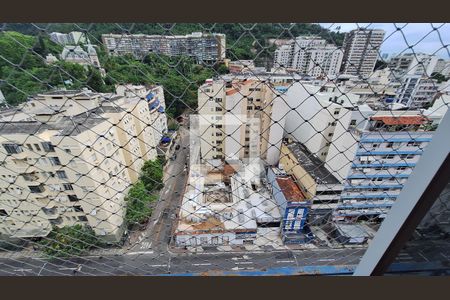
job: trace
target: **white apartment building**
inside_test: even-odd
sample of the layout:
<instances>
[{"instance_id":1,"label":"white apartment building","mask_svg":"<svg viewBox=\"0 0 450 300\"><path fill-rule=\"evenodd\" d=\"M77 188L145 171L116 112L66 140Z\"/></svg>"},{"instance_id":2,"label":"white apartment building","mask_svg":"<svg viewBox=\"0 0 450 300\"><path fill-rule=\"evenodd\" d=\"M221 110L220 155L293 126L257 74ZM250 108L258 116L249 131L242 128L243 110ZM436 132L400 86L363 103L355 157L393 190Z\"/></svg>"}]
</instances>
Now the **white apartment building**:
<instances>
[{"instance_id":1,"label":"white apartment building","mask_svg":"<svg viewBox=\"0 0 450 300\"><path fill-rule=\"evenodd\" d=\"M209 34L199 32L195 32L187 35L155 35L133 34L102 34L102 41L109 53L113 55L118 55L131 54L141 58L150 53L156 53L171 56L175 56L184 55L192 57L199 62L213 62L225 60L226 43L224 34L213 33Z\"/></svg>"},{"instance_id":2,"label":"white apartment building","mask_svg":"<svg viewBox=\"0 0 450 300\"><path fill-rule=\"evenodd\" d=\"M445 62L445 66L443 68L440 72L443 76L450 77L450 60L449 60Z\"/></svg>"},{"instance_id":3,"label":"white apartment building","mask_svg":"<svg viewBox=\"0 0 450 300\"><path fill-rule=\"evenodd\" d=\"M88 42L88 40L85 34L81 32L73 31L71 32L66 34L57 32L53 32L49 34L50 40L51 40L56 43L62 45L73 45L84 44Z\"/></svg>"},{"instance_id":4,"label":"white apartment building","mask_svg":"<svg viewBox=\"0 0 450 300\"><path fill-rule=\"evenodd\" d=\"M290 86L282 97L289 108L286 117L284 130L286 136L291 137L293 141L302 143L309 151L313 153L322 161L326 161L331 143L340 122L347 115L352 114L351 110L356 106L359 100L359 96L349 93L344 93L345 87L332 84L329 85L319 86L301 83L295 83ZM336 170L329 170L335 173Z\"/></svg>"},{"instance_id":5,"label":"white apartment building","mask_svg":"<svg viewBox=\"0 0 450 300\"><path fill-rule=\"evenodd\" d=\"M345 74L367 77L372 73L379 55L379 50L384 38L385 33L383 30L375 29L356 29L346 33L343 45L344 54L341 71Z\"/></svg>"},{"instance_id":6,"label":"white apartment building","mask_svg":"<svg viewBox=\"0 0 450 300\"><path fill-rule=\"evenodd\" d=\"M419 75L402 75L402 81L399 87L396 92L395 102L402 104L408 107L415 108L422 108L429 105L433 100L435 96L439 89L439 85L438 85L436 80Z\"/></svg>"},{"instance_id":7,"label":"white apartment building","mask_svg":"<svg viewBox=\"0 0 450 300\"><path fill-rule=\"evenodd\" d=\"M299 73L308 75L314 77L319 77L323 76L328 77L333 77L337 75L340 69L343 57L343 52L337 47L335 45L329 44L325 40L315 36L310 37L300 36L288 44L280 46L274 53L274 64L275 68L280 67L288 68L297 70Z\"/></svg>"},{"instance_id":8,"label":"white apartment building","mask_svg":"<svg viewBox=\"0 0 450 300\"><path fill-rule=\"evenodd\" d=\"M248 158L250 153L250 141L254 138L259 140L261 157L270 165L278 163L279 153L283 135L284 117L288 109L283 103L283 98L278 96L284 92L278 91L272 84L251 78L239 80L229 81L223 79L213 80L208 80L198 89L198 109L201 123L203 127L201 141L201 152L203 160L223 159L228 160L243 160ZM256 137L250 128L254 119L258 119L259 132Z\"/></svg>"},{"instance_id":9,"label":"white apartment building","mask_svg":"<svg viewBox=\"0 0 450 300\"><path fill-rule=\"evenodd\" d=\"M438 58L437 63L436 61L436 66L434 68L433 73L435 72L437 73L448 72L446 69L444 72L444 70L447 66L448 61L442 58Z\"/></svg>"},{"instance_id":10,"label":"white apartment building","mask_svg":"<svg viewBox=\"0 0 450 300\"><path fill-rule=\"evenodd\" d=\"M0 91L0 104L6 103L5 102L6 100L1 90Z\"/></svg>"},{"instance_id":11,"label":"white apartment building","mask_svg":"<svg viewBox=\"0 0 450 300\"><path fill-rule=\"evenodd\" d=\"M438 64L439 58L435 55L431 55L423 53L405 53L395 57L391 59L389 63L389 67L393 72L396 77L401 77L406 75L410 75L431 76Z\"/></svg>"},{"instance_id":12,"label":"white apartment building","mask_svg":"<svg viewBox=\"0 0 450 300\"><path fill-rule=\"evenodd\" d=\"M126 209L124 200L128 187L138 179L139 172L145 160L156 159L156 148L154 143L153 132L148 125L151 119L147 101L139 99L131 99L121 96L94 93L88 90L81 91L56 91L38 95L20 107L21 114L13 119L11 111L1 120L0 133L1 146L0 151L0 188L2 192L0 196L0 232L5 235L20 238L44 237L54 228L78 224L86 224L93 228L94 232L107 241L117 241L121 238L123 230L123 219Z\"/></svg>"},{"instance_id":13,"label":"white apartment building","mask_svg":"<svg viewBox=\"0 0 450 300\"><path fill-rule=\"evenodd\" d=\"M99 70L104 77L106 72L102 68L96 51L93 45L87 44L85 50L80 46L76 46L70 45L64 46L63 50L60 56L61 59L67 62L79 64L84 66L91 65L95 68Z\"/></svg>"}]
</instances>

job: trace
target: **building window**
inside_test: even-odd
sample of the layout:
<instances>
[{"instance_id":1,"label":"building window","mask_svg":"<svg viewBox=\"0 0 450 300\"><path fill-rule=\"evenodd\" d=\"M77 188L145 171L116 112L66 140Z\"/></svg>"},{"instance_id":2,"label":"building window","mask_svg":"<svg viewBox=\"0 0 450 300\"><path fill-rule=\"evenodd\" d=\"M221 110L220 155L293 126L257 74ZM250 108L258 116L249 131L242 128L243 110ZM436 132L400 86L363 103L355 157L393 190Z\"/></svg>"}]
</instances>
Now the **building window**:
<instances>
[{"instance_id":1,"label":"building window","mask_svg":"<svg viewBox=\"0 0 450 300\"><path fill-rule=\"evenodd\" d=\"M66 179L67 177L66 172L64 171L56 171L56 176L57 174L58 178L62 179Z\"/></svg>"},{"instance_id":2,"label":"building window","mask_svg":"<svg viewBox=\"0 0 450 300\"><path fill-rule=\"evenodd\" d=\"M390 143L387 143L386 147L388 148L392 148L394 144L393 142L388 142Z\"/></svg>"},{"instance_id":3,"label":"building window","mask_svg":"<svg viewBox=\"0 0 450 300\"><path fill-rule=\"evenodd\" d=\"M85 216L79 216L78 219L80 221L84 221L84 222L88 221L87 217Z\"/></svg>"},{"instance_id":4,"label":"building window","mask_svg":"<svg viewBox=\"0 0 450 300\"><path fill-rule=\"evenodd\" d=\"M43 142L41 143L43 147L43 149L47 152L55 152L55 149L53 145L49 142Z\"/></svg>"},{"instance_id":5,"label":"building window","mask_svg":"<svg viewBox=\"0 0 450 300\"><path fill-rule=\"evenodd\" d=\"M49 157L50 163L53 165L61 165L61 163L58 157Z\"/></svg>"},{"instance_id":6,"label":"building window","mask_svg":"<svg viewBox=\"0 0 450 300\"><path fill-rule=\"evenodd\" d=\"M75 195L68 195L68 198L70 202L75 202L81 200Z\"/></svg>"},{"instance_id":7,"label":"building window","mask_svg":"<svg viewBox=\"0 0 450 300\"><path fill-rule=\"evenodd\" d=\"M41 149L39 145L40 144L34 144L34 146L37 151L41 151Z\"/></svg>"},{"instance_id":8,"label":"building window","mask_svg":"<svg viewBox=\"0 0 450 300\"><path fill-rule=\"evenodd\" d=\"M74 206L74 210L77 212L84 212L81 206Z\"/></svg>"},{"instance_id":9,"label":"building window","mask_svg":"<svg viewBox=\"0 0 450 300\"><path fill-rule=\"evenodd\" d=\"M64 183L63 186L64 190L73 190L73 188L72 184L66 183Z\"/></svg>"},{"instance_id":10,"label":"building window","mask_svg":"<svg viewBox=\"0 0 450 300\"><path fill-rule=\"evenodd\" d=\"M3 144L4 149L5 147L6 152L10 154L14 154L19 153L23 151L21 146L17 144L10 143L8 144Z\"/></svg>"},{"instance_id":11,"label":"building window","mask_svg":"<svg viewBox=\"0 0 450 300\"><path fill-rule=\"evenodd\" d=\"M44 190L45 189L41 186L29 186L30 192L33 193L42 193Z\"/></svg>"}]
</instances>

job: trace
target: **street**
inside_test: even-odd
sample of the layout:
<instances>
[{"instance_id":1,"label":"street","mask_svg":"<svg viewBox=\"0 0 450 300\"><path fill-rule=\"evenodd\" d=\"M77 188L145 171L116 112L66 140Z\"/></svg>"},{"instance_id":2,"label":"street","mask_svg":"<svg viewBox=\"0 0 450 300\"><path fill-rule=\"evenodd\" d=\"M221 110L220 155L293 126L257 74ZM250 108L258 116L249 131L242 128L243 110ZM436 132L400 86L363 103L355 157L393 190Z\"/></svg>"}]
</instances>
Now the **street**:
<instances>
[{"instance_id":1,"label":"street","mask_svg":"<svg viewBox=\"0 0 450 300\"><path fill-rule=\"evenodd\" d=\"M181 127L178 133L178 138L176 143L180 145L180 149L175 151L176 157L175 161L169 160L166 170L164 172L164 187L160 193L160 198L155 207L149 222L145 231L142 235L139 242L128 251L135 252L145 253L146 251L167 252L167 248L171 237L172 227L175 223L173 218L177 212L182 198L186 180L187 172L184 171L187 161L187 155L189 152L189 134L187 129Z\"/></svg>"}]
</instances>

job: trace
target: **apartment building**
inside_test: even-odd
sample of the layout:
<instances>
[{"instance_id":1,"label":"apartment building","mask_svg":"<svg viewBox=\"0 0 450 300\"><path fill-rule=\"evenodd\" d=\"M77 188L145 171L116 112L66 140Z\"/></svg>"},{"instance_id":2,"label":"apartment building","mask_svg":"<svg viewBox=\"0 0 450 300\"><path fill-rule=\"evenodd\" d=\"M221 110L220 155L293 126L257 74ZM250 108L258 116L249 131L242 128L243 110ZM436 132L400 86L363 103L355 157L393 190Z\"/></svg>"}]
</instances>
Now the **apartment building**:
<instances>
[{"instance_id":1,"label":"apartment building","mask_svg":"<svg viewBox=\"0 0 450 300\"><path fill-rule=\"evenodd\" d=\"M367 78L373 71L379 55L379 50L384 38L385 33L383 30L375 29L356 29L346 33L343 44L344 55L341 69L342 73Z\"/></svg>"},{"instance_id":2,"label":"apartment building","mask_svg":"<svg viewBox=\"0 0 450 300\"><path fill-rule=\"evenodd\" d=\"M357 147L351 162L351 167L347 176L339 204L333 214L333 219L337 221L378 220L384 218L395 201L427 145L432 139L433 131L429 131L430 120L417 111L378 111L368 118L364 130L354 130ZM348 151L347 156L351 157Z\"/></svg>"},{"instance_id":3,"label":"apartment building","mask_svg":"<svg viewBox=\"0 0 450 300\"><path fill-rule=\"evenodd\" d=\"M450 61L442 59L443 58L438 58L434 69L433 72L444 74L442 73L448 73L448 70L445 69L450 66L449 63Z\"/></svg>"},{"instance_id":4,"label":"apartment building","mask_svg":"<svg viewBox=\"0 0 450 300\"><path fill-rule=\"evenodd\" d=\"M403 53L405 54L398 55L392 58L389 63L389 67L398 78L405 75L411 75L430 76L435 70L438 66L439 58L435 55L431 55L423 53Z\"/></svg>"},{"instance_id":5,"label":"apartment building","mask_svg":"<svg viewBox=\"0 0 450 300\"><path fill-rule=\"evenodd\" d=\"M238 74L242 73L249 74L260 74L266 72L266 68L264 67L256 67L253 60L240 60L236 61L229 61L227 64L228 69L231 74Z\"/></svg>"},{"instance_id":6,"label":"apartment building","mask_svg":"<svg viewBox=\"0 0 450 300\"><path fill-rule=\"evenodd\" d=\"M215 160L219 159L230 160L245 160L250 158L252 145L257 145L261 157L270 165L277 163L283 134L284 122L284 117L287 111L287 106L283 105L282 92L278 90L270 83L252 78L253 79L224 80L226 79L208 80L198 89L198 109L202 128L201 145L202 160Z\"/></svg>"},{"instance_id":7,"label":"apartment building","mask_svg":"<svg viewBox=\"0 0 450 300\"><path fill-rule=\"evenodd\" d=\"M49 34L50 40L51 40L56 43L64 46L65 45L75 45L87 43L89 41L86 36L85 33L74 31L71 32L66 34L65 33L53 32Z\"/></svg>"},{"instance_id":8,"label":"apartment building","mask_svg":"<svg viewBox=\"0 0 450 300\"><path fill-rule=\"evenodd\" d=\"M308 75L314 77L333 77L337 75L340 69L343 57L343 52L337 47L316 36L306 37L308 36L300 36L286 44L279 46L274 54L274 67L277 68L282 67L297 70L299 73Z\"/></svg>"},{"instance_id":9,"label":"apartment building","mask_svg":"<svg viewBox=\"0 0 450 300\"><path fill-rule=\"evenodd\" d=\"M89 44L84 47L85 49L81 46L68 45L64 46L63 50L60 56L61 60L63 60L67 62L79 64L84 66L88 66L90 65L99 70L103 77L106 75L105 70L101 66L95 47ZM52 58L49 59L53 60Z\"/></svg>"},{"instance_id":10,"label":"apartment building","mask_svg":"<svg viewBox=\"0 0 450 300\"><path fill-rule=\"evenodd\" d=\"M116 85L116 93L117 95L126 97L128 99L136 99L147 100L149 107L150 119L150 123L146 124L153 132L152 136L154 137L154 144L159 145L163 136L168 132L166 109L163 86L154 86L154 85L147 87L140 85L133 85L129 84L127 85Z\"/></svg>"},{"instance_id":11,"label":"apartment building","mask_svg":"<svg viewBox=\"0 0 450 300\"><path fill-rule=\"evenodd\" d=\"M153 53L162 54L170 56L176 56L183 55L192 57L199 62L212 62L223 61L225 58L226 43L224 34L213 33L209 34L198 32L185 35L155 35L133 34L102 34L102 41L109 54L114 55L118 55L131 54L139 58L143 58L146 54Z\"/></svg>"},{"instance_id":12,"label":"apartment building","mask_svg":"<svg viewBox=\"0 0 450 300\"><path fill-rule=\"evenodd\" d=\"M352 114L353 107L356 107L360 97L349 92L344 93L346 87L338 86L335 84L326 84L319 86L297 82L290 85L283 96L284 102L288 109L285 119L285 136L290 137L295 141L302 143L310 152L315 154L321 161L326 161L331 143L335 135L335 131L338 127L342 119ZM337 169L329 171L337 172Z\"/></svg>"},{"instance_id":13,"label":"apartment building","mask_svg":"<svg viewBox=\"0 0 450 300\"><path fill-rule=\"evenodd\" d=\"M445 65L440 72L443 76L450 77L450 60L447 60L445 63Z\"/></svg>"},{"instance_id":14,"label":"apartment building","mask_svg":"<svg viewBox=\"0 0 450 300\"><path fill-rule=\"evenodd\" d=\"M432 73L441 65L443 60L441 60L435 55L431 55L423 53L407 53L393 57L389 64L389 68L393 71L393 75L400 83L396 91L396 97L394 98L394 102L412 108L421 108L429 105L438 91L438 85L436 81L430 78Z\"/></svg>"},{"instance_id":15,"label":"apartment building","mask_svg":"<svg viewBox=\"0 0 450 300\"><path fill-rule=\"evenodd\" d=\"M419 75L405 75L402 77L402 81L396 92L395 102L403 105L410 108L423 108L428 106L431 104L439 89L439 85L438 85L436 80L426 77Z\"/></svg>"},{"instance_id":16,"label":"apartment building","mask_svg":"<svg viewBox=\"0 0 450 300\"><path fill-rule=\"evenodd\" d=\"M0 233L19 238L45 237L54 227L70 226L76 224L86 224L93 228L95 234L111 242L120 240L123 230L123 218L126 210L124 199L129 185L136 181L144 161L157 158L152 129L146 125L151 121L148 102L140 99L130 99L112 94L98 94L88 90L72 91L65 90L38 94L17 110L20 114L14 118L10 111L1 121L0 132L1 145L0 150L0 188L2 192L0 196Z\"/></svg>"},{"instance_id":17,"label":"apartment building","mask_svg":"<svg viewBox=\"0 0 450 300\"><path fill-rule=\"evenodd\" d=\"M1 90L0 91L0 104L2 104L6 102L6 100Z\"/></svg>"}]
</instances>

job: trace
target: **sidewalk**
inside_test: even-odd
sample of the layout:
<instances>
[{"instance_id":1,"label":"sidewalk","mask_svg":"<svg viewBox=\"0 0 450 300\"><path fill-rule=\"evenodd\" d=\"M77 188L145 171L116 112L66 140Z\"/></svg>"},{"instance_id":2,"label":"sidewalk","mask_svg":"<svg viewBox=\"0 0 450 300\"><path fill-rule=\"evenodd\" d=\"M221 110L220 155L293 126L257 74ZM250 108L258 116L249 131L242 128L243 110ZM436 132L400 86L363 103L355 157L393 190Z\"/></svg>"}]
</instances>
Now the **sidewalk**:
<instances>
[{"instance_id":1,"label":"sidewalk","mask_svg":"<svg viewBox=\"0 0 450 300\"><path fill-rule=\"evenodd\" d=\"M19 251L0 251L0 258L9 259L35 258L47 258L45 254L38 250L32 250L27 249ZM129 249L127 248L115 248L111 249L97 249L89 251L85 254L79 256L79 257L100 256L106 256L123 255L127 253Z\"/></svg>"}]
</instances>

